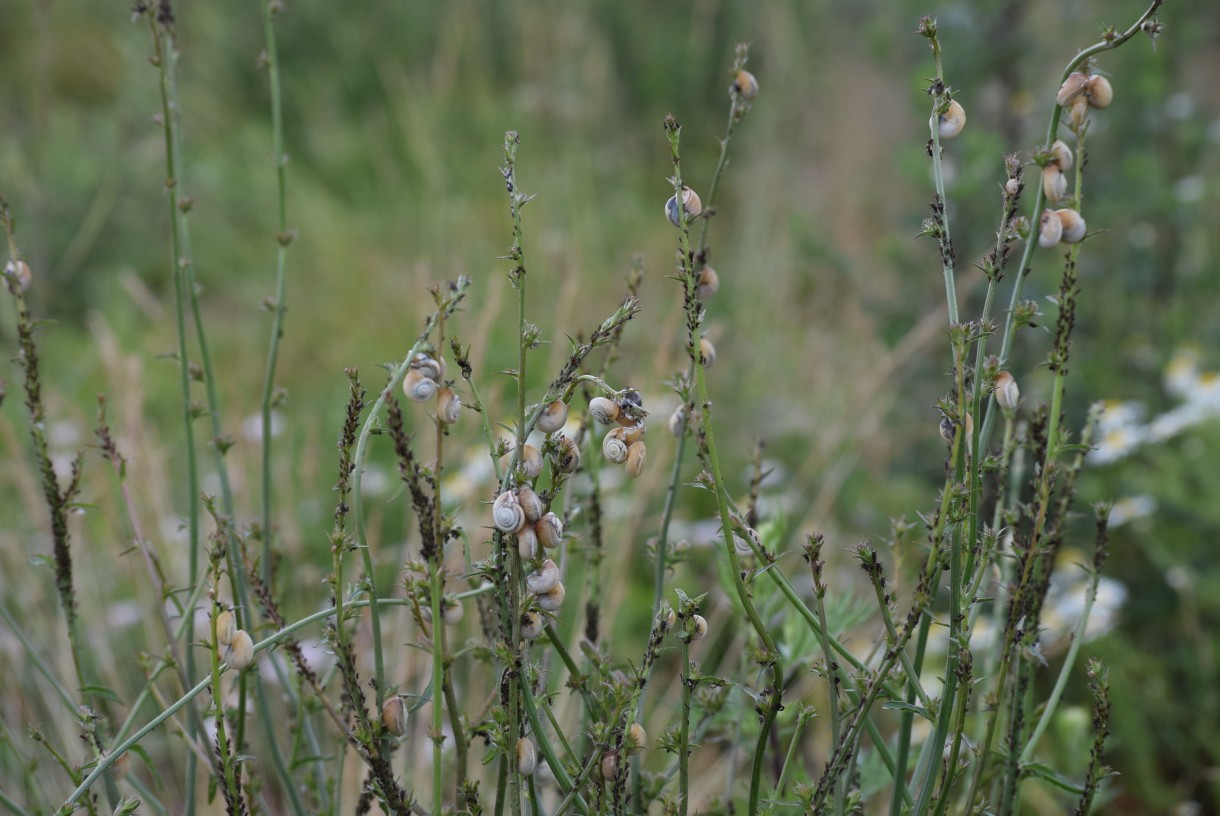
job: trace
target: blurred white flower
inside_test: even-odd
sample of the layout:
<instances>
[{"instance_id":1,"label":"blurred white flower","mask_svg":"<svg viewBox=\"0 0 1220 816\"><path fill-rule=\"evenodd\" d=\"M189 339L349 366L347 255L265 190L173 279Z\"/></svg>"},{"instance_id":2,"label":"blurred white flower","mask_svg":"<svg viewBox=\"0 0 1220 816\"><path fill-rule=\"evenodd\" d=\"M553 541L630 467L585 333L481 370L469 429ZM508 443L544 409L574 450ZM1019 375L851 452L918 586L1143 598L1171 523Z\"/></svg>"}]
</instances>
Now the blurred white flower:
<instances>
[{"instance_id":1,"label":"blurred white flower","mask_svg":"<svg viewBox=\"0 0 1220 816\"><path fill-rule=\"evenodd\" d=\"M1198 351L1191 347L1181 347L1175 351L1164 369L1163 382L1166 393L1180 399L1185 399L1195 388L1199 378L1198 361Z\"/></svg>"},{"instance_id":2,"label":"blurred white flower","mask_svg":"<svg viewBox=\"0 0 1220 816\"><path fill-rule=\"evenodd\" d=\"M1155 500L1152 496L1144 494L1129 497L1116 501L1110 511L1108 523L1111 528L1118 527L1135 519L1151 515L1156 511L1157 505Z\"/></svg>"},{"instance_id":3,"label":"blurred white flower","mask_svg":"<svg viewBox=\"0 0 1220 816\"><path fill-rule=\"evenodd\" d=\"M243 419L241 424L242 436L246 441L253 443L262 443L262 414L251 414ZM276 438L280 436L283 429L283 419L281 413L272 410L270 418L271 438Z\"/></svg>"},{"instance_id":4,"label":"blurred white flower","mask_svg":"<svg viewBox=\"0 0 1220 816\"><path fill-rule=\"evenodd\" d=\"M1147 437L1147 429L1137 425L1115 427L1104 432L1097 446L1087 454L1087 461L1093 464L1108 464L1119 460L1131 454Z\"/></svg>"}]
</instances>

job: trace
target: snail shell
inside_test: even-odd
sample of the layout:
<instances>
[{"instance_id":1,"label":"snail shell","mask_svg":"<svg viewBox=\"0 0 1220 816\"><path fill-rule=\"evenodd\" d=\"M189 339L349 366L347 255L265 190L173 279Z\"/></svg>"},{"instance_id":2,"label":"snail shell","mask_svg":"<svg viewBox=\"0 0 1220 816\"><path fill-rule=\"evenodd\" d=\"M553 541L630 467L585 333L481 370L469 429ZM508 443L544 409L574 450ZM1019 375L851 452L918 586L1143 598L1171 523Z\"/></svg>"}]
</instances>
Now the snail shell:
<instances>
[{"instance_id":1,"label":"snail shell","mask_svg":"<svg viewBox=\"0 0 1220 816\"><path fill-rule=\"evenodd\" d=\"M539 609L546 611L553 612L558 611L561 607L566 595L566 591L563 584L557 581L553 587L545 593L536 594L535 602Z\"/></svg>"},{"instance_id":2,"label":"snail shell","mask_svg":"<svg viewBox=\"0 0 1220 816\"><path fill-rule=\"evenodd\" d=\"M618 427L611 430L604 438L602 448L606 459L615 464L621 464L627 461L629 444L626 440L626 428Z\"/></svg>"},{"instance_id":3,"label":"snail shell","mask_svg":"<svg viewBox=\"0 0 1220 816\"><path fill-rule=\"evenodd\" d=\"M533 489L526 485L522 485L517 488L517 495L518 501L524 513L527 524L533 524L539 520L543 514L543 504L540 498Z\"/></svg>"},{"instance_id":4,"label":"snail shell","mask_svg":"<svg viewBox=\"0 0 1220 816\"><path fill-rule=\"evenodd\" d=\"M439 393L438 402L438 417L443 424L453 424L460 418L462 405L459 397L451 388L442 388Z\"/></svg>"},{"instance_id":5,"label":"snail shell","mask_svg":"<svg viewBox=\"0 0 1220 816\"><path fill-rule=\"evenodd\" d=\"M997 374L995 381L994 394L997 402L1004 411L1012 411L1016 409L1019 403L1020 395L1016 380L1010 372L1002 371Z\"/></svg>"},{"instance_id":6,"label":"snail shell","mask_svg":"<svg viewBox=\"0 0 1220 816\"><path fill-rule=\"evenodd\" d=\"M590 413L597 422L601 424L606 425L613 423L618 417L620 412L619 406L614 402L604 397L596 397L590 401L589 406Z\"/></svg>"},{"instance_id":7,"label":"snail shell","mask_svg":"<svg viewBox=\"0 0 1220 816\"><path fill-rule=\"evenodd\" d=\"M1067 178L1058 166L1051 164L1043 168L1043 188L1047 201L1052 204L1060 202L1066 197L1067 189Z\"/></svg>"},{"instance_id":8,"label":"snail shell","mask_svg":"<svg viewBox=\"0 0 1220 816\"><path fill-rule=\"evenodd\" d=\"M1086 74L1079 72L1073 72L1064 80L1056 97L1057 103L1062 107L1069 107L1085 93L1089 78Z\"/></svg>"},{"instance_id":9,"label":"snail shell","mask_svg":"<svg viewBox=\"0 0 1220 816\"><path fill-rule=\"evenodd\" d=\"M715 269L710 266L705 265L700 271L697 280L697 293L700 299L706 300L717 292L720 284L719 277Z\"/></svg>"},{"instance_id":10,"label":"snail shell","mask_svg":"<svg viewBox=\"0 0 1220 816\"><path fill-rule=\"evenodd\" d=\"M603 780L608 781L615 779L618 775L619 771L619 752L616 750L611 750L603 754L600 766L601 773Z\"/></svg>"},{"instance_id":11,"label":"snail shell","mask_svg":"<svg viewBox=\"0 0 1220 816\"><path fill-rule=\"evenodd\" d=\"M643 751L647 745L647 734L642 725L636 722L629 727L626 734L627 754L634 755Z\"/></svg>"},{"instance_id":12,"label":"snail shell","mask_svg":"<svg viewBox=\"0 0 1220 816\"><path fill-rule=\"evenodd\" d=\"M671 434L675 437L680 438L684 432L686 420L684 405L679 405L670 416L668 423L668 427Z\"/></svg>"},{"instance_id":13,"label":"snail shell","mask_svg":"<svg viewBox=\"0 0 1220 816\"><path fill-rule=\"evenodd\" d=\"M518 772L523 776L531 776L534 772L536 768L536 751L532 742L529 738L523 737L517 741L516 749L518 768Z\"/></svg>"},{"instance_id":14,"label":"snail shell","mask_svg":"<svg viewBox=\"0 0 1220 816\"><path fill-rule=\"evenodd\" d=\"M500 494L493 504L492 513L494 526L499 530L506 533L515 533L523 529L526 523L526 514L519 501L516 493L510 490Z\"/></svg>"},{"instance_id":15,"label":"snail shell","mask_svg":"<svg viewBox=\"0 0 1220 816\"><path fill-rule=\"evenodd\" d=\"M32 272L26 261L20 260L15 262L11 261L5 264L4 271L5 275L12 278L16 283L19 291L23 292L27 290L32 280Z\"/></svg>"},{"instance_id":16,"label":"snail shell","mask_svg":"<svg viewBox=\"0 0 1220 816\"><path fill-rule=\"evenodd\" d=\"M1085 95L1089 105L1097 109L1107 108L1111 103L1113 98L1113 92L1111 84L1104 76L1094 75L1088 78L1085 88Z\"/></svg>"},{"instance_id":17,"label":"snail shell","mask_svg":"<svg viewBox=\"0 0 1220 816\"><path fill-rule=\"evenodd\" d=\"M431 379L438 381L442 379L445 372L445 367L443 361L423 353L419 353L414 358L411 365L412 369L420 371L423 375Z\"/></svg>"},{"instance_id":18,"label":"snail shell","mask_svg":"<svg viewBox=\"0 0 1220 816\"><path fill-rule=\"evenodd\" d=\"M220 613L216 619L217 643L222 646L228 646L231 642L237 630L235 617L232 611L226 610Z\"/></svg>"},{"instance_id":19,"label":"snail shell","mask_svg":"<svg viewBox=\"0 0 1220 816\"><path fill-rule=\"evenodd\" d=\"M709 368L714 365L716 358L716 350L712 342L705 337L700 339L700 351L701 361L705 368Z\"/></svg>"},{"instance_id":20,"label":"snail shell","mask_svg":"<svg viewBox=\"0 0 1220 816\"><path fill-rule=\"evenodd\" d=\"M424 402L430 400L436 395L438 388L437 382L418 369L411 369L404 378L402 388L408 399L417 402Z\"/></svg>"},{"instance_id":21,"label":"snail shell","mask_svg":"<svg viewBox=\"0 0 1220 816\"><path fill-rule=\"evenodd\" d=\"M1042 212L1040 220L1040 228L1038 242L1040 247L1047 249L1052 248L1058 244L1063 235L1063 223L1054 210L1047 209Z\"/></svg>"},{"instance_id":22,"label":"snail shell","mask_svg":"<svg viewBox=\"0 0 1220 816\"><path fill-rule=\"evenodd\" d=\"M540 432L549 434L559 430L563 427L567 420L568 408L563 402L558 400L548 404L539 416L535 426Z\"/></svg>"},{"instance_id":23,"label":"snail shell","mask_svg":"<svg viewBox=\"0 0 1220 816\"><path fill-rule=\"evenodd\" d=\"M966 115L963 107L955 100L951 100L945 112L938 116L938 132L941 139L952 139L961 133L966 122Z\"/></svg>"},{"instance_id":24,"label":"snail shell","mask_svg":"<svg viewBox=\"0 0 1220 816\"><path fill-rule=\"evenodd\" d=\"M543 619L541 614L534 610L528 610L522 614L520 622L521 626L521 634L523 638L530 640L535 639L541 635L543 627Z\"/></svg>"},{"instance_id":25,"label":"snail shell","mask_svg":"<svg viewBox=\"0 0 1220 816\"><path fill-rule=\"evenodd\" d=\"M1065 243L1071 244L1078 243L1086 236L1086 223L1082 216L1076 211L1072 209L1060 209L1055 211L1062 226L1062 233L1061 240Z\"/></svg>"},{"instance_id":26,"label":"snail shell","mask_svg":"<svg viewBox=\"0 0 1220 816\"><path fill-rule=\"evenodd\" d=\"M565 473L573 473L579 468L581 460L581 452L574 439L564 436L560 438L558 449L556 453L556 465L559 471Z\"/></svg>"},{"instance_id":27,"label":"snail shell","mask_svg":"<svg viewBox=\"0 0 1220 816\"><path fill-rule=\"evenodd\" d=\"M699 196L689 187L683 186L682 191L683 209L685 213L685 219L688 223L691 219L700 214L702 210ZM677 195L670 197L665 206L665 215L674 226L681 227L682 219L679 213L677 203Z\"/></svg>"},{"instance_id":28,"label":"snail shell","mask_svg":"<svg viewBox=\"0 0 1220 816\"><path fill-rule=\"evenodd\" d=\"M536 479L541 473L543 462L543 458L539 450L535 446L527 444L524 447L519 464L521 471L526 478L530 480Z\"/></svg>"},{"instance_id":29,"label":"snail shell","mask_svg":"<svg viewBox=\"0 0 1220 816\"><path fill-rule=\"evenodd\" d=\"M464 615L464 608L460 601L446 597L442 603L442 618L445 624L451 625L455 625L463 619Z\"/></svg>"},{"instance_id":30,"label":"snail shell","mask_svg":"<svg viewBox=\"0 0 1220 816\"><path fill-rule=\"evenodd\" d=\"M529 560L536 559L539 555L539 539L535 527L526 526L517 532L518 551L522 559Z\"/></svg>"},{"instance_id":31,"label":"snail shell","mask_svg":"<svg viewBox=\"0 0 1220 816\"><path fill-rule=\"evenodd\" d=\"M404 702L400 696L396 695L386 699L382 707L381 717L383 725L389 733L396 737L404 736L407 730L408 714Z\"/></svg>"},{"instance_id":32,"label":"snail shell","mask_svg":"<svg viewBox=\"0 0 1220 816\"><path fill-rule=\"evenodd\" d=\"M752 73L744 70L739 70L736 74L733 85L733 90L744 99L748 100L752 100L756 98L759 90L758 81Z\"/></svg>"},{"instance_id":33,"label":"snail shell","mask_svg":"<svg viewBox=\"0 0 1220 816\"><path fill-rule=\"evenodd\" d=\"M562 543L563 533L563 524L560 518L553 512L548 512L533 526L533 531L536 535L537 541L547 548L556 548Z\"/></svg>"},{"instance_id":34,"label":"snail shell","mask_svg":"<svg viewBox=\"0 0 1220 816\"><path fill-rule=\"evenodd\" d=\"M241 670L247 667L252 663L254 655L252 637L245 631L239 629L234 633L230 643L223 653L224 659L231 669Z\"/></svg>"},{"instance_id":35,"label":"snail shell","mask_svg":"<svg viewBox=\"0 0 1220 816\"><path fill-rule=\"evenodd\" d=\"M702 640L708 633L708 623L703 616L697 614L693 616L693 629L691 636L691 640Z\"/></svg>"},{"instance_id":36,"label":"snail shell","mask_svg":"<svg viewBox=\"0 0 1220 816\"><path fill-rule=\"evenodd\" d=\"M627 451L626 464L626 472L629 478L638 478L642 473L646 460L646 448L643 440L630 443Z\"/></svg>"},{"instance_id":37,"label":"snail shell","mask_svg":"<svg viewBox=\"0 0 1220 816\"><path fill-rule=\"evenodd\" d=\"M525 579L527 589L532 593L539 595L549 592L560 582L560 570L554 561L547 558L538 569L528 574Z\"/></svg>"},{"instance_id":38,"label":"snail shell","mask_svg":"<svg viewBox=\"0 0 1220 816\"><path fill-rule=\"evenodd\" d=\"M1073 155L1071 150L1066 143L1061 140L1056 140L1052 145L1050 151L1051 157L1051 161L1062 170L1067 170L1071 168L1073 164Z\"/></svg>"}]
</instances>

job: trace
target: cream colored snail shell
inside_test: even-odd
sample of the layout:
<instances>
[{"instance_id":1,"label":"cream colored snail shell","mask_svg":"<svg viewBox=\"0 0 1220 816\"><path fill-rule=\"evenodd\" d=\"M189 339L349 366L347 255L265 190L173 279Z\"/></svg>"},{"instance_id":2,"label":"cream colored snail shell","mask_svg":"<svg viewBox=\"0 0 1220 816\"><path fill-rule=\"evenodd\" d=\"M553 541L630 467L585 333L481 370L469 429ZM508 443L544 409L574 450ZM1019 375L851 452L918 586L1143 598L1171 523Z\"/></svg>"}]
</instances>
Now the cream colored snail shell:
<instances>
[{"instance_id":1,"label":"cream colored snail shell","mask_svg":"<svg viewBox=\"0 0 1220 816\"><path fill-rule=\"evenodd\" d=\"M558 611L561 607L566 596L566 590L564 586L561 582L557 582L550 590L536 595L535 602L539 609L550 612Z\"/></svg>"},{"instance_id":2,"label":"cream colored snail shell","mask_svg":"<svg viewBox=\"0 0 1220 816\"><path fill-rule=\"evenodd\" d=\"M701 361L705 368L709 368L713 366L716 360L716 349L709 339L705 337L700 339L700 351Z\"/></svg>"},{"instance_id":3,"label":"cream colored snail shell","mask_svg":"<svg viewBox=\"0 0 1220 816\"><path fill-rule=\"evenodd\" d=\"M563 524L560 518L553 512L547 512L534 526L533 531L536 535L538 541L546 548L557 548L562 543L563 535Z\"/></svg>"},{"instance_id":4,"label":"cream colored snail shell","mask_svg":"<svg viewBox=\"0 0 1220 816\"><path fill-rule=\"evenodd\" d=\"M607 460L615 464L621 464L627 461L629 444L626 440L626 428L616 427L604 436L602 447L603 453Z\"/></svg>"},{"instance_id":5,"label":"cream colored snail shell","mask_svg":"<svg viewBox=\"0 0 1220 816\"><path fill-rule=\"evenodd\" d=\"M604 753L602 757L600 767L602 778L605 782L613 780L618 776L620 764L619 759L619 752L616 750L611 750Z\"/></svg>"},{"instance_id":6,"label":"cream colored snail shell","mask_svg":"<svg viewBox=\"0 0 1220 816\"><path fill-rule=\"evenodd\" d=\"M1113 99L1113 92L1111 84L1104 76L1094 75L1088 78L1085 89L1085 96L1090 106L1100 110L1109 106Z\"/></svg>"},{"instance_id":7,"label":"cream colored snail shell","mask_svg":"<svg viewBox=\"0 0 1220 816\"><path fill-rule=\"evenodd\" d=\"M1006 181L1004 188L1006 193L1010 196L1015 196L1020 190L1021 186L1021 182L1019 178L1011 178Z\"/></svg>"},{"instance_id":8,"label":"cream colored snail shell","mask_svg":"<svg viewBox=\"0 0 1220 816\"><path fill-rule=\"evenodd\" d=\"M515 533L521 530L526 524L526 516L515 492L510 490L500 494L493 504L492 513L494 526L499 530L506 533Z\"/></svg>"},{"instance_id":9,"label":"cream colored snail shell","mask_svg":"<svg viewBox=\"0 0 1220 816\"><path fill-rule=\"evenodd\" d=\"M430 400L438 393L438 383L418 369L410 369L403 381L402 388L407 398L415 402L424 402Z\"/></svg>"},{"instance_id":10,"label":"cream colored snail shell","mask_svg":"<svg viewBox=\"0 0 1220 816\"><path fill-rule=\"evenodd\" d=\"M715 269L710 266L705 265L700 271L697 280L697 286L696 290L699 298L705 300L716 294L720 285L719 277Z\"/></svg>"},{"instance_id":11,"label":"cream colored snail shell","mask_svg":"<svg viewBox=\"0 0 1220 816\"><path fill-rule=\"evenodd\" d=\"M32 280L32 272L26 261L20 260L15 262L10 261L5 265L4 272L7 277L11 277L16 281L19 291L23 292L27 290Z\"/></svg>"},{"instance_id":12,"label":"cream colored snail shell","mask_svg":"<svg viewBox=\"0 0 1220 816\"><path fill-rule=\"evenodd\" d=\"M543 458L539 450L535 446L527 444L524 447L519 464L522 472L527 479L536 479L541 473L543 462Z\"/></svg>"},{"instance_id":13,"label":"cream colored snail shell","mask_svg":"<svg viewBox=\"0 0 1220 816\"><path fill-rule=\"evenodd\" d=\"M253 661L254 655L252 638L246 631L238 629L234 634L223 654L223 659L232 669L241 670L249 666Z\"/></svg>"},{"instance_id":14,"label":"cream colored snail shell","mask_svg":"<svg viewBox=\"0 0 1220 816\"><path fill-rule=\"evenodd\" d=\"M966 115L963 107L955 100L951 100L945 112L938 117L938 132L941 139L952 139L961 133L966 123Z\"/></svg>"},{"instance_id":15,"label":"cream colored snail shell","mask_svg":"<svg viewBox=\"0 0 1220 816\"><path fill-rule=\"evenodd\" d=\"M756 98L759 90L758 82L755 76L747 70L739 70L735 76L732 88L742 98L748 100L752 100Z\"/></svg>"},{"instance_id":16,"label":"cream colored snail shell","mask_svg":"<svg viewBox=\"0 0 1220 816\"><path fill-rule=\"evenodd\" d=\"M1040 226L1038 242L1040 247L1046 249L1055 247L1059 242L1062 236L1063 230L1062 222L1054 210L1045 209L1040 218Z\"/></svg>"},{"instance_id":17,"label":"cream colored snail shell","mask_svg":"<svg viewBox=\"0 0 1220 816\"><path fill-rule=\"evenodd\" d=\"M644 468L647 454L645 444L642 440L640 441L632 442L628 447L625 466L627 476L634 479L640 476Z\"/></svg>"},{"instance_id":18,"label":"cream colored snail shell","mask_svg":"<svg viewBox=\"0 0 1220 816\"><path fill-rule=\"evenodd\" d=\"M523 638L530 640L536 639L541 635L543 628L543 619L541 614L534 610L528 610L522 614L520 622L521 626L521 634Z\"/></svg>"},{"instance_id":19,"label":"cream colored snail shell","mask_svg":"<svg viewBox=\"0 0 1220 816\"><path fill-rule=\"evenodd\" d=\"M693 629L691 635L691 640L702 640L708 633L708 621L702 616L697 614L693 616Z\"/></svg>"},{"instance_id":20,"label":"cream colored snail shell","mask_svg":"<svg viewBox=\"0 0 1220 816\"><path fill-rule=\"evenodd\" d=\"M560 582L560 571L554 560L547 558L540 567L527 575L525 579L526 587L530 592L539 595L546 593L553 589Z\"/></svg>"},{"instance_id":21,"label":"cream colored snail shell","mask_svg":"<svg viewBox=\"0 0 1220 816\"><path fill-rule=\"evenodd\" d=\"M1079 72L1072 72L1064 81L1056 96L1056 102L1062 107L1068 107L1084 95L1089 78L1086 74Z\"/></svg>"},{"instance_id":22,"label":"cream colored snail shell","mask_svg":"<svg viewBox=\"0 0 1220 816\"><path fill-rule=\"evenodd\" d=\"M589 406L590 413L597 422L604 425L610 424L616 421L620 413L620 407L613 401L604 397L596 397L590 401Z\"/></svg>"},{"instance_id":23,"label":"cream colored snail shell","mask_svg":"<svg viewBox=\"0 0 1220 816\"><path fill-rule=\"evenodd\" d=\"M232 611L228 610L224 610L217 615L216 622L216 633L217 643L222 646L228 646L231 642L237 630L236 619Z\"/></svg>"},{"instance_id":24,"label":"cream colored snail shell","mask_svg":"<svg viewBox=\"0 0 1220 816\"><path fill-rule=\"evenodd\" d=\"M438 404L438 417L442 423L451 424L457 422L460 417L462 405L459 397L451 388L443 388L439 391Z\"/></svg>"},{"instance_id":25,"label":"cream colored snail shell","mask_svg":"<svg viewBox=\"0 0 1220 816\"><path fill-rule=\"evenodd\" d=\"M408 713L403 700L400 696L396 695L386 699L383 704L381 713L382 723L388 732L396 737L402 737L407 732Z\"/></svg>"},{"instance_id":26,"label":"cream colored snail shell","mask_svg":"<svg viewBox=\"0 0 1220 816\"><path fill-rule=\"evenodd\" d=\"M451 625L455 625L463 619L464 615L464 608L460 601L446 597L442 603L442 618L445 624Z\"/></svg>"},{"instance_id":27,"label":"cream colored snail shell","mask_svg":"<svg viewBox=\"0 0 1220 816\"><path fill-rule=\"evenodd\" d=\"M522 485L517 488L517 495L518 501L524 513L527 524L533 524L539 520L543 514L543 505L542 501L535 491L527 485Z\"/></svg>"},{"instance_id":28,"label":"cream colored snail shell","mask_svg":"<svg viewBox=\"0 0 1220 816\"><path fill-rule=\"evenodd\" d=\"M559 471L565 473L573 473L579 468L581 460L581 451L574 439L564 436L560 439L556 457L556 465Z\"/></svg>"},{"instance_id":29,"label":"cream colored snail shell","mask_svg":"<svg viewBox=\"0 0 1220 816\"><path fill-rule=\"evenodd\" d=\"M670 417L668 423L668 427L671 434L675 437L680 438L684 432L686 421L684 405L679 405L673 412Z\"/></svg>"},{"instance_id":30,"label":"cream colored snail shell","mask_svg":"<svg viewBox=\"0 0 1220 816\"><path fill-rule=\"evenodd\" d=\"M1079 243L1086 236L1086 222L1075 209L1056 209L1056 214L1062 225L1061 241L1070 244Z\"/></svg>"},{"instance_id":31,"label":"cream colored snail shell","mask_svg":"<svg viewBox=\"0 0 1220 816\"><path fill-rule=\"evenodd\" d=\"M643 421L640 421L630 425L623 426L623 431L622 438L629 445L641 440L645 437L647 429Z\"/></svg>"},{"instance_id":32,"label":"cream colored snail shell","mask_svg":"<svg viewBox=\"0 0 1220 816\"><path fill-rule=\"evenodd\" d=\"M665 632L672 630L676 623L676 613L675 611L671 606L665 614L661 621L661 629Z\"/></svg>"},{"instance_id":33,"label":"cream colored snail shell","mask_svg":"<svg viewBox=\"0 0 1220 816\"><path fill-rule=\"evenodd\" d=\"M687 223L702 212L700 197L689 187L683 186L682 191L683 207ZM665 215L674 226L680 227L682 223L677 204L677 195L670 197L665 206Z\"/></svg>"},{"instance_id":34,"label":"cream colored snail shell","mask_svg":"<svg viewBox=\"0 0 1220 816\"><path fill-rule=\"evenodd\" d=\"M532 741L528 738L522 737L517 742L516 748L518 771L522 776L532 776L537 766L536 755L536 750Z\"/></svg>"},{"instance_id":35,"label":"cream colored snail shell","mask_svg":"<svg viewBox=\"0 0 1220 816\"><path fill-rule=\"evenodd\" d=\"M1052 145L1050 150L1051 160L1061 170L1067 170L1071 168L1073 164L1073 154L1069 146L1061 140L1056 140Z\"/></svg>"},{"instance_id":36,"label":"cream colored snail shell","mask_svg":"<svg viewBox=\"0 0 1220 816\"><path fill-rule=\"evenodd\" d=\"M643 751L647 746L647 734L642 725L637 722L631 724L626 733L626 750L629 755L634 755Z\"/></svg>"},{"instance_id":37,"label":"cream colored snail shell","mask_svg":"<svg viewBox=\"0 0 1220 816\"><path fill-rule=\"evenodd\" d=\"M516 533L518 547L518 551L522 559L533 560L539 556L539 537L536 531L536 527L526 526Z\"/></svg>"},{"instance_id":38,"label":"cream colored snail shell","mask_svg":"<svg viewBox=\"0 0 1220 816\"><path fill-rule=\"evenodd\" d=\"M1067 189L1067 177L1057 165L1049 164L1042 170L1044 192L1048 203L1058 203L1066 197Z\"/></svg>"},{"instance_id":39,"label":"cream colored snail shell","mask_svg":"<svg viewBox=\"0 0 1220 816\"><path fill-rule=\"evenodd\" d=\"M563 402L558 400L548 404L539 416L535 426L540 432L548 434L560 430L567 421L568 408Z\"/></svg>"},{"instance_id":40,"label":"cream colored snail shell","mask_svg":"<svg viewBox=\"0 0 1220 816\"><path fill-rule=\"evenodd\" d=\"M434 358L424 353L419 353L414 356L411 366L413 370L419 370L422 374L430 379L439 381L443 378L445 371L444 363L442 359Z\"/></svg>"},{"instance_id":41,"label":"cream colored snail shell","mask_svg":"<svg viewBox=\"0 0 1220 816\"><path fill-rule=\"evenodd\" d=\"M1011 412L1017 408L1020 398L1019 388L1015 379L1009 371L1002 371L997 374L995 379L994 394L997 402L1004 411Z\"/></svg>"}]
</instances>

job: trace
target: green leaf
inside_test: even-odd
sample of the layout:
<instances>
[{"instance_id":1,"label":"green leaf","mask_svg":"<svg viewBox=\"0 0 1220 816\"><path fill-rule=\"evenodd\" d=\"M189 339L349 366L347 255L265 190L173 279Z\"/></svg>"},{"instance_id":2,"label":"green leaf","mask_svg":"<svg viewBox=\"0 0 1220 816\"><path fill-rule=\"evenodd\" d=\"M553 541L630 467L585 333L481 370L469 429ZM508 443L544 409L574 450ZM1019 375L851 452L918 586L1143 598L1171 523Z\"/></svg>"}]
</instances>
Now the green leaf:
<instances>
[{"instance_id":1,"label":"green leaf","mask_svg":"<svg viewBox=\"0 0 1220 816\"><path fill-rule=\"evenodd\" d=\"M910 712L918 715L926 719L931 722L935 721L934 717L922 706L908 703L898 700L889 700L884 703L882 709Z\"/></svg>"},{"instance_id":2,"label":"green leaf","mask_svg":"<svg viewBox=\"0 0 1220 816\"><path fill-rule=\"evenodd\" d=\"M1078 796L1084 794L1084 787L1068 779L1042 763L1030 763L1022 766L1025 771L1031 775L1038 777L1051 784L1063 790Z\"/></svg>"}]
</instances>

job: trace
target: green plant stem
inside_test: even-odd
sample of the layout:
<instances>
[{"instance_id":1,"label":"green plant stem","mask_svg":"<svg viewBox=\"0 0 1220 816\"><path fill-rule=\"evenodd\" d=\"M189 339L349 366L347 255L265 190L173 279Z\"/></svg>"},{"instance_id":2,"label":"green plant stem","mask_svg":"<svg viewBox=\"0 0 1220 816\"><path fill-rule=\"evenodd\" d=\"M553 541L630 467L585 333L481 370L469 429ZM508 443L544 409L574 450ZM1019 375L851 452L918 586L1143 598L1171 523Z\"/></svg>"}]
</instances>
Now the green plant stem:
<instances>
[{"instance_id":1,"label":"green plant stem","mask_svg":"<svg viewBox=\"0 0 1220 816\"><path fill-rule=\"evenodd\" d=\"M576 789L561 760L556 753L547 736L540 718L536 701L527 681L523 678L520 684L520 699L531 729L541 751L559 786L566 793ZM575 801L582 813L588 813L588 806L577 791Z\"/></svg>"},{"instance_id":2,"label":"green plant stem","mask_svg":"<svg viewBox=\"0 0 1220 816\"><path fill-rule=\"evenodd\" d=\"M890 816L901 816L904 794L909 805L910 795L906 785L906 772L909 756L914 713L909 710L903 710L897 746L898 754L893 772L894 784L894 794L891 798ZM931 623L931 616L923 615L920 619L914 664L916 675L921 670ZM917 697L914 684L908 683L908 693L905 700L908 705L913 705Z\"/></svg>"},{"instance_id":3,"label":"green plant stem","mask_svg":"<svg viewBox=\"0 0 1220 816\"><path fill-rule=\"evenodd\" d=\"M775 788L775 795L777 799L782 796L788 773L792 765L801 736L807 721L804 717L798 715L781 770Z\"/></svg>"},{"instance_id":4,"label":"green plant stem","mask_svg":"<svg viewBox=\"0 0 1220 816\"><path fill-rule=\"evenodd\" d=\"M942 251L942 264L948 312L948 320L951 327L959 322L951 239L948 221L940 143L939 124L939 108L943 101L943 94L938 94L934 97L930 121L931 155L937 200L941 208L942 247L950 247L948 252ZM929 38L934 57L937 85L943 85L943 71L940 45L933 28Z\"/></svg>"},{"instance_id":5,"label":"green plant stem","mask_svg":"<svg viewBox=\"0 0 1220 816\"><path fill-rule=\"evenodd\" d=\"M678 816L688 816L689 798L689 773L691 694L691 670L688 639L683 637L680 641L681 663L681 714L679 736L679 791Z\"/></svg>"},{"instance_id":6,"label":"green plant stem","mask_svg":"<svg viewBox=\"0 0 1220 816\"><path fill-rule=\"evenodd\" d=\"M29 811L26 811L20 804L10 797L0 788L0 804L2 804L15 816L32 816Z\"/></svg>"},{"instance_id":7,"label":"green plant stem","mask_svg":"<svg viewBox=\"0 0 1220 816\"><path fill-rule=\"evenodd\" d=\"M263 545L262 565L263 579L270 587L273 583L272 546L272 402L280 341L282 337L285 306L287 248L292 239L287 227L286 208L286 172L287 156L284 149L284 133L280 68L273 17L275 13L273 1L266 0L263 10L263 22L269 79L273 137L273 151L276 168L277 210L277 236L275 297L261 404L262 452L262 523Z\"/></svg>"},{"instance_id":8,"label":"green plant stem","mask_svg":"<svg viewBox=\"0 0 1220 816\"><path fill-rule=\"evenodd\" d=\"M444 672L442 598L441 594L443 590L438 566L439 552L429 565L432 624L432 733L431 737L433 744L433 813L440 814L443 807L443 717L442 692L444 685ZM440 478L438 474L437 489L439 495ZM440 460L438 455L438 468Z\"/></svg>"}]
</instances>

